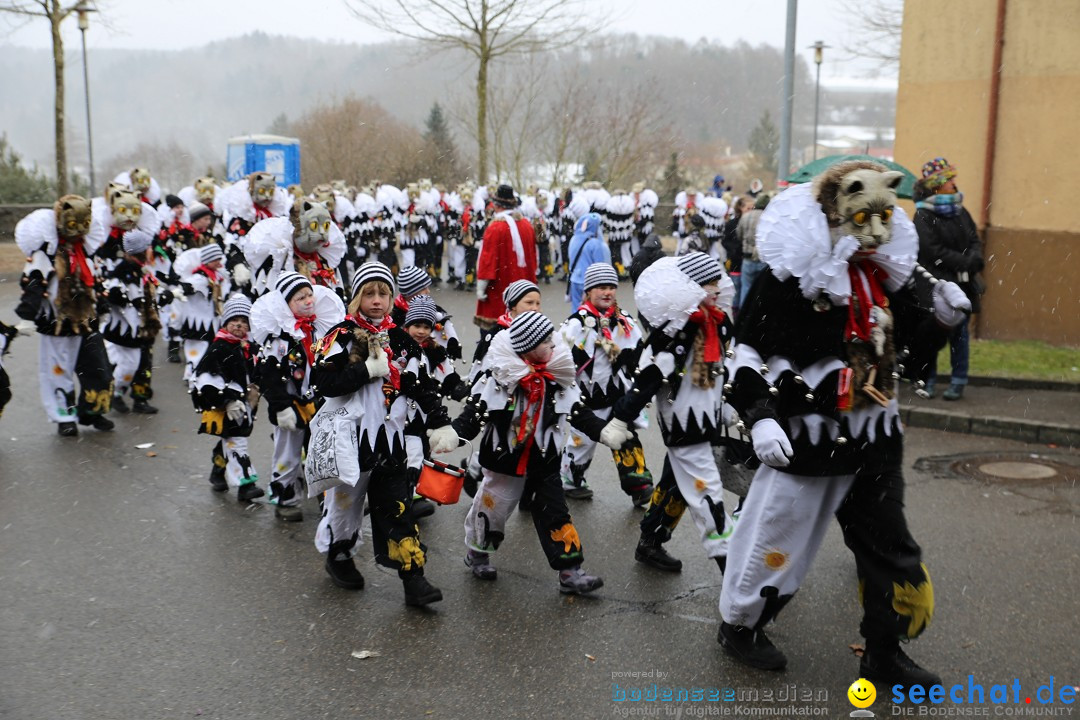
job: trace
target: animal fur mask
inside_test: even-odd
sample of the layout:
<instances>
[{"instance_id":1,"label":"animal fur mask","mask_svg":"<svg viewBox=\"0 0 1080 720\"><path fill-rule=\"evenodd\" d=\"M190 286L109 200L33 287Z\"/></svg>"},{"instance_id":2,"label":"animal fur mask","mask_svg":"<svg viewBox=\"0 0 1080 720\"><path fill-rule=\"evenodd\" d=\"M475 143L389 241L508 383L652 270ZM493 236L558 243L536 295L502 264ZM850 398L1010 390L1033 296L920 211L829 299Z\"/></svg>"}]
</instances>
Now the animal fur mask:
<instances>
[{"instance_id":1,"label":"animal fur mask","mask_svg":"<svg viewBox=\"0 0 1080 720\"><path fill-rule=\"evenodd\" d=\"M327 244L332 220L330 213L325 206L319 203L305 200L299 214L299 226L294 241L296 248L302 252L307 253L315 252Z\"/></svg>"},{"instance_id":2,"label":"animal fur mask","mask_svg":"<svg viewBox=\"0 0 1080 720\"><path fill-rule=\"evenodd\" d=\"M262 172L254 172L249 177L249 193L252 199L253 203L261 207L267 207L273 199L276 187L276 181L275 176Z\"/></svg>"},{"instance_id":3,"label":"animal fur mask","mask_svg":"<svg viewBox=\"0 0 1080 720\"><path fill-rule=\"evenodd\" d=\"M827 217L834 241L845 235L852 235L858 240L861 250L870 251L888 242L891 237L892 228L890 222L897 197L896 191L904 176L902 172L886 170L883 166L874 163L857 161L833 166L814 180L814 194Z\"/></svg>"},{"instance_id":4,"label":"animal fur mask","mask_svg":"<svg viewBox=\"0 0 1080 720\"><path fill-rule=\"evenodd\" d=\"M135 192L128 190L115 190L109 198L110 209L113 217L113 224L124 231L133 230L138 224L142 211L142 201Z\"/></svg>"},{"instance_id":5,"label":"animal fur mask","mask_svg":"<svg viewBox=\"0 0 1080 720\"><path fill-rule=\"evenodd\" d=\"M335 209L335 191L332 185L328 184L321 184L312 189L313 199L317 202L323 204L332 215Z\"/></svg>"},{"instance_id":6,"label":"animal fur mask","mask_svg":"<svg viewBox=\"0 0 1080 720\"><path fill-rule=\"evenodd\" d=\"M209 206L213 204L215 197L215 184L213 178L205 176L197 179L194 184L194 187L198 201Z\"/></svg>"},{"instance_id":7,"label":"animal fur mask","mask_svg":"<svg viewBox=\"0 0 1080 720\"><path fill-rule=\"evenodd\" d=\"M150 190L151 184L151 180L150 171L146 168L135 168L129 173L132 188L137 194L144 195Z\"/></svg>"},{"instance_id":8,"label":"animal fur mask","mask_svg":"<svg viewBox=\"0 0 1080 720\"><path fill-rule=\"evenodd\" d=\"M84 237L89 231L91 223L91 210L89 202L83 197L76 195L65 195L58 199L54 205L56 217L58 235L65 238Z\"/></svg>"}]
</instances>

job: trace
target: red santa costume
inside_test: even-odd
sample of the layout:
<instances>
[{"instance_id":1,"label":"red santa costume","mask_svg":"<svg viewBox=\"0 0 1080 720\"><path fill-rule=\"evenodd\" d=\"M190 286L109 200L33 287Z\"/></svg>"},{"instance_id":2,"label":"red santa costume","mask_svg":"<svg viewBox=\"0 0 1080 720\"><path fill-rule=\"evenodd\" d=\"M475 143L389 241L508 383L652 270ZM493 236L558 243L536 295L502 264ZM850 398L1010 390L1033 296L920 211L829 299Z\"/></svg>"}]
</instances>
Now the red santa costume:
<instances>
[{"instance_id":1,"label":"red santa costume","mask_svg":"<svg viewBox=\"0 0 1080 720\"><path fill-rule=\"evenodd\" d=\"M484 232L482 245L477 265L477 295L478 299L475 322L482 327L491 327L505 310L502 300L502 294L506 287L517 280L536 281L537 258L534 233L531 222L512 210L519 204L511 185L500 185L493 200L496 210L495 216Z\"/></svg>"}]
</instances>

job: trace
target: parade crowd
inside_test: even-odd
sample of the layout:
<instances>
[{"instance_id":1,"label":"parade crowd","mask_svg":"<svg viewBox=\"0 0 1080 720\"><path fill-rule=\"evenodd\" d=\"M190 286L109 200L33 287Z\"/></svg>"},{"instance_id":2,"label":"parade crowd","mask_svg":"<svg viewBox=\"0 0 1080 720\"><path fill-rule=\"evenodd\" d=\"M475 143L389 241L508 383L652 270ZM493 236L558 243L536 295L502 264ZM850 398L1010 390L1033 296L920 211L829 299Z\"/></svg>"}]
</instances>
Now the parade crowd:
<instances>
[{"instance_id":1,"label":"parade crowd","mask_svg":"<svg viewBox=\"0 0 1080 720\"><path fill-rule=\"evenodd\" d=\"M18 333L38 335L41 404L62 437L113 429L110 412L154 414L154 347L161 335L169 363L181 364L195 413L192 428L213 438L207 460L210 489L250 502L266 496L283 523L303 520L302 501L317 497L321 513L314 539L330 581L346 591L365 587L355 559L368 517L375 561L401 576L406 605L427 606L443 598L426 576L422 520L436 511L421 482L452 452L466 447L463 562L480 582L497 580L496 557L516 510L530 517L560 593L592 594L605 583L585 569L583 541L567 504L591 498L596 450L612 453L619 486L632 506L644 509L634 558L660 572L681 572L682 562L664 549L685 514L721 576L719 644L736 661L763 670L784 669L788 660L764 632L798 590L834 517L855 558L866 648L859 675L876 682L930 685L941 681L906 655L900 644L923 633L934 613L933 587L903 513L903 433L896 393L901 380L931 394L938 349L963 342L972 299L959 284L982 268L962 250L963 277L921 257L919 228L895 202L901 174L861 160L833 166L813 181L769 196L758 183L745 196L689 188L678 194L670 229L678 249L668 257L655 230L658 195L643 184L610 191L594 183L561 192L464 185L450 192L425 180L400 188L376 182L360 191L335 181L306 192L261 172L224 186L205 176L174 194L164 194L145 167L120 174L93 200L70 194L21 220L14 235L26 259L15 325L0 324L0 356ZM921 208L939 225L956 216L955 169L939 157L923 168ZM436 292L475 292L480 340L469 358ZM272 426L273 458L252 457L247 443L257 423ZM639 433L657 422L666 455L647 461ZM622 282L633 282L636 314L623 311L615 294ZM12 393L0 364L0 413ZM959 398L966 380L954 371L950 392ZM566 295L569 317L547 315Z\"/></svg>"}]
</instances>

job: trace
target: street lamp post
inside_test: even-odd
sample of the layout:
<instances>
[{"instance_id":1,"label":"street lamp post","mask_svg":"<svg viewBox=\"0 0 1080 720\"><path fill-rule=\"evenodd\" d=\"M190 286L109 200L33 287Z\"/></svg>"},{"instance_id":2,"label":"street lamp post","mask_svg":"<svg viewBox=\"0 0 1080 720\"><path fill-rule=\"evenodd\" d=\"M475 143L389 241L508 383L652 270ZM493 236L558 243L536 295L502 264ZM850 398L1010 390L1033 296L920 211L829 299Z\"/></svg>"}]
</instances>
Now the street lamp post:
<instances>
[{"instance_id":1,"label":"street lamp post","mask_svg":"<svg viewBox=\"0 0 1080 720\"><path fill-rule=\"evenodd\" d=\"M814 117L813 152L813 160L817 160L818 150L818 132L819 112L820 90L820 76L821 66L823 59L823 50L829 47L819 40L809 47L814 50L814 61L816 65L816 73L815 94Z\"/></svg>"},{"instance_id":2,"label":"street lamp post","mask_svg":"<svg viewBox=\"0 0 1080 720\"><path fill-rule=\"evenodd\" d=\"M84 0L80 0L74 8L78 15L78 25L81 33L82 47L82 55L84 75L84 86L86 106L87 141L88 145L90 193L92 195L96 188L92 142L91 119L86 42L86 31L89 26L88 14L97 10Z\"/></svg>"}]
</instances>

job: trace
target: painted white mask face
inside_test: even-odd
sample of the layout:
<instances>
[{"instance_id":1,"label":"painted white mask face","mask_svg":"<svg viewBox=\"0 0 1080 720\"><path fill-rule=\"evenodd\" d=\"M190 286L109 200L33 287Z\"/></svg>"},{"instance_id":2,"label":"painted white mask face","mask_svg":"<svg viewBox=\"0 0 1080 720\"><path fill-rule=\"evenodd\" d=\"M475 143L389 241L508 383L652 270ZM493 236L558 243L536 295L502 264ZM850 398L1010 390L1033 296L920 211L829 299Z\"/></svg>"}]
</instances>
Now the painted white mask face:
<instances>
[{"instance_id":1,"label":"painted white mask face","mask_svg":"<svg viewBox=\"0 0 1080 720\"><path fill-rule=\"evenodd\" d=\"M127 190L115 191L110 199L110 208L112 213L114 225L125 231L133 229L137 226L142 212L142 204L140 199L134 192Z\"/></svg>"},{"instance_id":2,"label":"painted white mask face","mask_svg":"<svg viewBox=\"0 0 1080 720\"><path fill-rule=\"evenodd\" d=\"M315 252L327 243L332 220L329 211L321 204L309 201L305 201L299 217L300 228L294 242L297 249L304 253L310 253Z\"/></svg>"},{"instance_id":3,"label":"painted white mask face","mask_svg":"<svg viewBox=\"0 0 1080 720\"><path fill-rule=\"evenodd\" d=\"M837 209L841 220L840 235L850 234L858 240L862 251L871 251L891 240L892 227L890 222L896 200L896 190L904 176L898 171L879 172L871 169L857 169L846 175L840 180L837 198Z\"/></svg>"},{"instance_id":4,"label":"painted white mask face","mask_svg":"<svg viewBox=\"0 0 1080 720\"><path fill-rule=\"evenodd\" d=\"M253 202L261 207L265 207L269 205L273 199L276 187L276 181L273 175L265 173L253 173L250 184L249 191Z\"/></svg>"}]
</instances>

